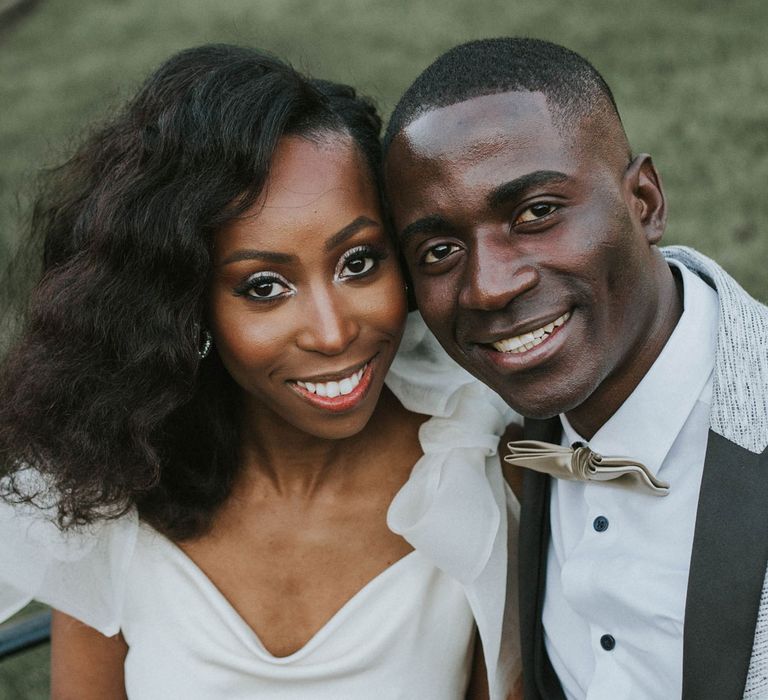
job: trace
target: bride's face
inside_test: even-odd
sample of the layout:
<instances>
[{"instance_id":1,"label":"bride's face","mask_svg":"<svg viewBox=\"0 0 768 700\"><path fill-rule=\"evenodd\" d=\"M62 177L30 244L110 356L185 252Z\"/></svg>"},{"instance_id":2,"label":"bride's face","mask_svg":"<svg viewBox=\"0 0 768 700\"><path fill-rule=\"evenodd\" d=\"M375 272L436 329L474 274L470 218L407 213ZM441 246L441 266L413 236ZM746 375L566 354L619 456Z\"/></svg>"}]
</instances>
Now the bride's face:
<instances>
[{"instance_id":1,"label":"bride's face","mask_svg":"<svg viewBox=\"0 0 768 700\"><path fill-rule=\"evenodd\" d=\"M348 437L363 429L374 410L401 337L406 311L404 281L381 215L377 193L366 162L349 137L330 135L313 140L297 137L283 137L273 157L267 183L255 206L216 235L214 250L214 271L210 293L209 320L215 346L227 370L244 392L246 410L280 419L307 433L328 438Z\"/></svg>"}]
</instances>

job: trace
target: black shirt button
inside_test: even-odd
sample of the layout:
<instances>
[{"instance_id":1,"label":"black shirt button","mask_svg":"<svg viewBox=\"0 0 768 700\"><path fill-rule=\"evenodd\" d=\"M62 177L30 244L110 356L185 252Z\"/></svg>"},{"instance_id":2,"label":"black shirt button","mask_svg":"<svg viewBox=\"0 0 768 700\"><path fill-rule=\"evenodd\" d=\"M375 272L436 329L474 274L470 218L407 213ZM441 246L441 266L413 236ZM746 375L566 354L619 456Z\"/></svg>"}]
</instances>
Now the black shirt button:
<instances>
[{"instance_id":1,"label":"black shirt button","mask_svg":"<svg viewBox=\"0 0 768 700\"><path fill-rule=\"evenodd\" d=\"M603 532L607 530L609 526L609 520L604 516L597 516L593 522L593 527L595 531L599 532Z\"/></svg>"},{"instance_id":2,"label":"black shirt button","mask_svg":"<svg viewBox=\"0 0 768 700\"><path fill-rule=\"evenodd\" d=\"M600 637L600 643L603 649L607 651L610 651L614 649L616 643L614 637L608 634L606 634Z\"/></svg>"}]
</instances>

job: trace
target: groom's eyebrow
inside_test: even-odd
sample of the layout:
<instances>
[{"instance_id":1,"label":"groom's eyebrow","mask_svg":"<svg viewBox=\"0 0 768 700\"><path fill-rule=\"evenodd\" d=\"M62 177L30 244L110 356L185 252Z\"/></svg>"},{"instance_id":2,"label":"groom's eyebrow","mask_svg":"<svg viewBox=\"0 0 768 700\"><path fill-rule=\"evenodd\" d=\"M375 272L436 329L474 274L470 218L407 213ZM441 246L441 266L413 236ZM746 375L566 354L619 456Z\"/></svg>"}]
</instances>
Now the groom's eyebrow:
<instances>
[{"instance_id":1,"label":"groom's eyebrow","mask_svg":"<svg viewBox=\"0 0 768 700\"><path fill-rule=\"evenodd\" d=\"M569 179L568 175L562 172L546 170L538 170L503 183L495 188L487 195L486 200L489 207L494 209L521 198L530 190L534 188L563 183ZM399 235L401 244L405 245L411 238L417 235L427 235L435 233L453 233L454 227L440 215L431 215L417 220L406 226Z\"/></svg>"},{"instance_id":2,"label":"groom's eyebrow","mask_svg":"<svg viewBox=\"0 0 768 700\"><path fill-rule=\"evenodd\" d=\"M538 170L524 175L504 183L495 188L486 198L489 206L493 209L507 203L521 198L531 189L561 183L569 179L567 174L558 171Z\"/></svg>"},{"instance_id":3,"label":"groom's eyebrow","mask_svg":"<svg viewBox=\"0 0 768 700\"><path fill-rule=\"evenodd\" d=\"M417 220L404 227L399 236L401 244L405 244L413 237L419 235L426 235L439 232L444 233L451 232L453 228L446 219L438 215L431 215Z\"/></svg>"}]
</instances>

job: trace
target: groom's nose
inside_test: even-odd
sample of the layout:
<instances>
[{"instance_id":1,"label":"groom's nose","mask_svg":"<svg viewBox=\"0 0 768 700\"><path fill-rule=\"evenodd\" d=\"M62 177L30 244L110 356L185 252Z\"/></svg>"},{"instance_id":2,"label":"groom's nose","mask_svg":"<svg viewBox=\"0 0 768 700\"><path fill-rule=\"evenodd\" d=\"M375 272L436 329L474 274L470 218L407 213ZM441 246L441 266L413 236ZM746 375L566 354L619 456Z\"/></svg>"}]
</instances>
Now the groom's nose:
<instances>
[{"instance_id":1,"label":"groom's nose","mask_svg":"<svg viewBox=\"0 0 768 700\"><path fill-rule=\"evenodd\" d=\"M507 230L501 227L488 228L475 231L468 252L468 260L458 300L460 307L473 310L494 311L504 309L512 300L535 286L539 281L539 272L530 259L521 253L513 243Z\"/></svg>"}]
</instances>

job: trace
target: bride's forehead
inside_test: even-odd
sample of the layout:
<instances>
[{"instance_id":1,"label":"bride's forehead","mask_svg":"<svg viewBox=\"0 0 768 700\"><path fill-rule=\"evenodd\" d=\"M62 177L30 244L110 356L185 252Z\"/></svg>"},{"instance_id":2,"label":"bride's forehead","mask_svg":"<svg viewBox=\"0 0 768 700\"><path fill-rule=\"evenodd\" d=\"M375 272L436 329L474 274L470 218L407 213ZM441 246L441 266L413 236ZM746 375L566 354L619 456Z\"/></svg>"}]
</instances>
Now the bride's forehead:
<instances>
[{"instance_id":1,"label":"bride's forehead","mask_svg":"<svg viewBox=\"0 0 768 700\"><path fill-rule=\"evenodd\" d=\"M288 251L298 255L310 254L351 224L362 219L371 221L380 227L381 219L378 191L368 172L366 163L351 140L309 141L298 136L281 141L264 188L252 205L217 232L214 241L215 259L220 261L230 256L239 248Z\"/></svg>"},{"instance_id":2,"label":"bride's forehead","mask_svg":"<svg viewBox=\"0 0 768 700\"><path fill-rule=\"evenodd\" d=\"M310 140L303 137L292 136L281 139L270 162L269 174L258 201L267 207L274 206L298 206L315 201L319 197L330 195L336 188L353 189L360 184L371 184L365 172L366 164L351 138L341 135L333 134Z\"/></svg>"}]
</instances>

